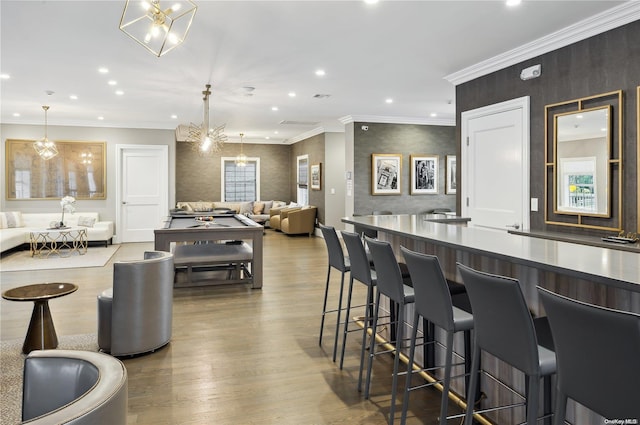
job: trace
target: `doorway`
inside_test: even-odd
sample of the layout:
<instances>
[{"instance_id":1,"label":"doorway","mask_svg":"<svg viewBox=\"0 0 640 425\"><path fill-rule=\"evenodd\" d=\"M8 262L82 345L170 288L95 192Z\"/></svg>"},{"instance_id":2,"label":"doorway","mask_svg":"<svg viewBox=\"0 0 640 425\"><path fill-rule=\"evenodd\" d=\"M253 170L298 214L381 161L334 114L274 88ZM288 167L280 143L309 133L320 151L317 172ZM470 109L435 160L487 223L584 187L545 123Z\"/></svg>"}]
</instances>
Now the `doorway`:
<instances>
[{"instance_id":1,"label":"doorway","mask_svg":"<svg viewBox=\"0 0 640 425\"><path fill-rule=\"evenodd\" d=\"M167 215L168 201L168 172L169 168L168 155L168 146L156 145L116 145L117 164L117 200L116 217L118 225L118 241L122 243L129 242L146 242L154 240L154 229L158 228L163 218Z\"/></svg>"},{"instance_id":2,"label":"doorway","mask_svg":"<svg viewBox=\"0 0 640 425\"><path fill-rule=\"evenodd\" d=\"M462 216L471 218L471 225L503 230L516 229L529 229L529 141L530 137L529 124L530 119L529 100L528 96L461 113L462 138L461 161L462 188L461 192Z\"/></svg>"}]
</instances>

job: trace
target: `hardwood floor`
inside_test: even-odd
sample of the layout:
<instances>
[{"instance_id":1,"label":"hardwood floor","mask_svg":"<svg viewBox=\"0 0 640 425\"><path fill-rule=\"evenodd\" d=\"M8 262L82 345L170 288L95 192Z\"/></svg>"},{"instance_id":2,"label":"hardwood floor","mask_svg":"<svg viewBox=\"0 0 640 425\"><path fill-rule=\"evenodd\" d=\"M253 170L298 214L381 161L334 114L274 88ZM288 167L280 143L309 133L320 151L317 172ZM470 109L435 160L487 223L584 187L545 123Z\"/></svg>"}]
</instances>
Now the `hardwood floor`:
<instances>
[{"instance_id":1,"label":"hardwood floor","mask_svg":"<svg viewBox=\"0 0 640 425\"><path fill-rule=\"evenodd\" d=\"M267 229L264 240L264 288L251 290L248 285L213 286L194 288L177 288L174 292L173 338L169 345L154 353L124 360L129 376L129 424L385 424L390 402L392 356L378 356L375 361L370 401L356 390L358 374L361 332L349 334L344 370L331 360L336 315L328 315L322 348L318 344L318 332L327 265L326 249L322 238L290 237ZM50 271L2 272L1 290L30 283L68 281L78 284L78 292L49 302L58 336L96 332L96 295L112 283L112 261L140 258L144 249L152 249L152 243L123 244L106 267ZM24 338L31 312L31 305L1 300L1 340ZM440 392L428 388L412 393L408 424L436 424L439 413ZM338 302L339 273L333 273L330 301ZM364 300L365 285L355 284L354 300ZM398 398L396 423L399 423L402 395ZM455 406L450 408L450 413L460 413Z\"/></svg>"}]
</instances>

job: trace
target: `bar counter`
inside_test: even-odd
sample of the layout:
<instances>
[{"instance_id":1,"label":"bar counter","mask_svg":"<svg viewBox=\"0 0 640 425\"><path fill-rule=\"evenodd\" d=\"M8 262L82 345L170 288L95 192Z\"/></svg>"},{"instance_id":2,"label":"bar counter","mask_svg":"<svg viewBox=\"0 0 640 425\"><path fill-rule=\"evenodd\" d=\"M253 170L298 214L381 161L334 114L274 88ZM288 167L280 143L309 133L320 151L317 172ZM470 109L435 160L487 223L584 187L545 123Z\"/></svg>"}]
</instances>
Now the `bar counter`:
<instances>
[{"instance_id":1,"label":"bar counter","mask_svg":"<svg viewBox=\"0 0 640 425\"><path fill-rule=\"evenodd\" d=\"M536 317L545 316L544 310L538 298L537 285L574 299L616 309L640 313L640 254L636 252L533 237L480 227L453 218L448 222L441 219L436 222L428 215L345 216L342 221L358 228L376 231L379 239L390 242L399 261L403 261L399 247L403 246L411 250L438 256L447 280L462 282L456 266L458 262L482 271L519 279L525 298L532 313ZM488 399L483 402L483 407L501 405L517 402L510 389L523 394L525 386L523 375L511 367L484 353L482 359L483 367L492 377L482 377L481 386ZM601 425L604 419L571 402L567 409L568 417L571 423L583 425ZM523 409L517 408L490 414L489 418L499 424L510 424L524 422ZM455 353L464 353L463 341L457 335L454 346ZM459 394L464 394L464 387L460 382L451 387ZM436 363L440 364L443 349L436 352ZM411 309L405 320L413 314ZM453 375L463 371L459 369ZM436 335L437 340L443 340Z\"/></svg>"}]
</instances>

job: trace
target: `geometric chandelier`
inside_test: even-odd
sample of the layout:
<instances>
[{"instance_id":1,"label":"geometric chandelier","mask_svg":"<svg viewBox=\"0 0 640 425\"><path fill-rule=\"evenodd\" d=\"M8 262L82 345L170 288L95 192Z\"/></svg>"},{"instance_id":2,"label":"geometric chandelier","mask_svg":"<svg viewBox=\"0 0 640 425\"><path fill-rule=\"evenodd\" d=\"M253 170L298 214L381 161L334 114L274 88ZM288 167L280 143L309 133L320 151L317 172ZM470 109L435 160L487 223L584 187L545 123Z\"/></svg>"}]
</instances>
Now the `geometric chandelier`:
<instances>
[{"instance_id":1,"label":"geometric chandelier","mask_svg":"<svg viewBox=\"0 0 640 425\"><path fill-rule=\"evenodd\" d=\"M164 2L164 6L160 4L160 0L127 0L121 19L119 27L125 33L152 53L158 57L163 55L184 42L190 27L197 8L194 2L190 0L173 0ZM171 6L166 7L167 3Z\"/></svg>"},{"instance_id":2,"label":"geometric chandelier","mask_svg":"<svg viewBox=\"0 0 640 425\"><path fill-rule=\"evenodd\" d=\"M204 102L204 116L202 125L190 124L186 141L192 143L192 148L203 156L208 156L221 150L227 137L224 133L225 123L219 126L214 128L210 126L209 109L209 98L211 94L211 84L206 84L205 89L202 93Z\"/></svg>"},{"instance_id":3,"label":"geometric chandelier","mask_svg":"<svg viewBox=\"0 0 640 425\"><path fill-rule=\"evenodd\" d=\"M33 146L39 156L44 160L48 160L58 155L58 151L56 146L54 142L49 140L47 136L47 112L50 106L41 106L45 112L45 130L44 137L35 142L34 142Z\"/></svg>"}]
</instances>

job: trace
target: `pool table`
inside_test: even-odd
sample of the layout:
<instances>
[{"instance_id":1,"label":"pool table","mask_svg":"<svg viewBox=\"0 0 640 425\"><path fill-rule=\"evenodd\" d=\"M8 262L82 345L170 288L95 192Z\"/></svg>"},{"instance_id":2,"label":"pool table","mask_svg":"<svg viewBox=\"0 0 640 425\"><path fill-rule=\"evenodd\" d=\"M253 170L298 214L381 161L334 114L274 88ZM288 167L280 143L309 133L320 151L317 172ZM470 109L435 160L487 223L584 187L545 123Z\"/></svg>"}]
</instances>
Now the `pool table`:
<instances>
[{"instance_id":1,"label":"pool table","mask_svg":"<svg viewBox=\"0 0 640 425\"><path fill-rule=\"evenodd\" d=\"M229 240L237 240L250 241L253 252L252 268L253 282L252 288L261 288L263 280L263 237L264 227L242 215L224 214L213 214L209 213L206 217L212 217L212 221L201 222L196 219L203 215L187 215L183 214L166 217L162 224L161 228L154 230L155 250L170 252L170 242L183 242Z\"/></svg>"}]
</instances>

